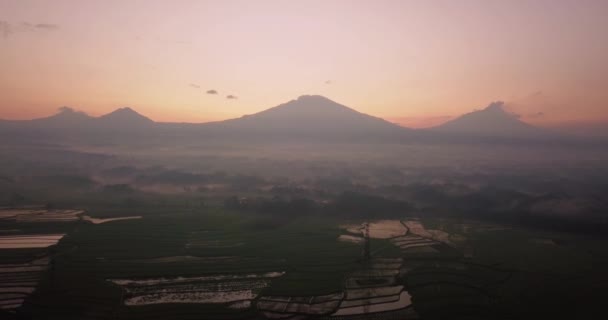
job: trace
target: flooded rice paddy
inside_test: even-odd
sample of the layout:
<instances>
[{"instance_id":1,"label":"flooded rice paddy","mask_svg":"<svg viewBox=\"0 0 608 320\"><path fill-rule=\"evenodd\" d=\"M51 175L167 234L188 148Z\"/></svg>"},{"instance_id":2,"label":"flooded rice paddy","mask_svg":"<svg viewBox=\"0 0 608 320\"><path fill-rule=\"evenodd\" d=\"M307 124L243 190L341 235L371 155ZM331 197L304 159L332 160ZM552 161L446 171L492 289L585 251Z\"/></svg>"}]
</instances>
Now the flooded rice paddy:
<instances>
[{"instance_id":1,"label":"flooded rice paddy","mask_svg":"<svg viewBox=\"0 0 608 320\"><path fill-rule=\"evenodd\" d=\"M18 235L0 236L0 249L14 249L37 248L46 248L57 244L59 240L64 237L65 234L30 234L28 235Z\"/></svg>"},{"instance_id":2,"label":"flooded rice paddy","mask_svg":"<svg viewBox=\"0 0 608 320\"><path fill-rule=\"evenodd\" d=\"M21 210L7 210L0 214L0 253L11 259L0 261L0 309L20 313L43 304L50 311L55 304L75 301L107 318L120 313L119 319L180 319L170 313L176 310L192 310L194 315L212 311L226 319L358 319L405 320L423 317L445 318L454 312L468 316L471 310L500 312L494 309L506 282L519 280L523 275L492 262L493 247L483 245L497 240L476 237L491 237L494 232L512 232L507 228L486 224L447 224L416 219L363 221L346 225L336 224L322 231L296 224L280 229L243 229L247 224L240 221L231 227L189 222L177 225L174 220L135 216L114 217L106 219L94 218L76 210L57 211L28 208ZM550 235L537 235L522 242L547 251L559 247ZM52 232L42 233L39 221L53 221ZM106 308L98 307L97 297L104 289ZM367 245L371 246L369 257L362 254ZM60 296L62 301L48 300L55 295ZM56 272L61 269L66 267L70 272ZM367 224L369 239L364 237ZM80 270L97 270L91 274ZM134 220L128 223L118 223L122 220Z\"/></svg>"},{"instance_id":3,"label":"flooded rice paddy","mask_svg":"<svg viewBox=\"0 0 608 320\"><path fill-rule=\"evenodd\" d=\"M126 295L124 301L125 305L132 306L169 303L186 303L219 304L233 302L239 302L243 305L250 304L252 300L256 298L261 289L267 287L272 279L283 276L285 272L270 272L258 274L227 274L208 276L147 279L140 280L122 279L114 279L108 280L126 290ZM244 300L248 303L243 304Z\"/></svg>"},{"instance_id":4,"label":"flooded rice paddy","mask_svg":"<svg viewBox=\"0 0 608 320\"><path fill-rule=\"evenodd\" d=\"M27 296L34 292L42 275L48 269L50 260L48 256L36 258L23 263L0 263L0 309L7 310L12 310L16 309L22 305Z\"/></svg>"},{"instance_id":5,"label":"flooded rice paddy","mask_svg":"<svg viewBox=\"0 0 608 320\"><path fill-rule=\"evenodd\" d=\"M81 210L49 210L41 208L33 208L29 209L0 209L0 220L5 220L17 222L34 222L38 223L53 222L73 222L80 219L80 215L85 212Z\"/></svg>"},{"instance_id":6,"label":"flooded rice paddy","mask_svg":"<svg viewBox=\"0 0 608 320\"><path fill-rule=\"evenodd\" d=\"M143 217L141 216L129 216L125 217L109 218L101 219L103 218L95 218L85 215L82 218L82 220L90 222L94 224L101 224L114 221L132 220L136 219L140 219Z\"/></svg>"}]
</instances>

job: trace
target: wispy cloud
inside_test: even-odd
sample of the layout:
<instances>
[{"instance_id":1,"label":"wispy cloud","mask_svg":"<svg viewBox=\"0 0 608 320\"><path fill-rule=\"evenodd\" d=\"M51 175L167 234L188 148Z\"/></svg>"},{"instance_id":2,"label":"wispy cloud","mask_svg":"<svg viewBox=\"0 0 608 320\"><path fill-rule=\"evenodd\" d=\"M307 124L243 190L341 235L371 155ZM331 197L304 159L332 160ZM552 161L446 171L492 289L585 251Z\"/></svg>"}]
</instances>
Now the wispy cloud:
<instances>
[{"instance_id":1,"label":"wispy cloud","mask_svg":"<svg viewBox=\"0 0 608 320\"><path fill-rule=\"evenodd\" d=\"M88 116L88 114L83 111L75 109L71 107L65 106L64 106L57 109L57 112L61 114L78 114L86 116Z\"/></svg>"},{"instance_id":2,"label":"wispy cloud","mask_svg":"<svg viewBox=\"0 0 608 320\"><path fill-rule=\"evenodd\" d=\"M76 110L70 107L66 106L62 106L57 109L58 112L75 112Z\"/></svg>"},{"instance_id":3,"label":"wispy cloud","mask_svg":"<svg viewBox=\"0 0 608 320\"><path fill-rule=\"evenodd\" d=\"M213 89L208 90L206 92L207 94L211 94L213 95L218 94L218 91Z\"/></svg>"},{"instance_id":4,"label":"wispy cloud","mask_svg":"<svg viewBox=\"0 0 608 320\"><path fill-rule=\"evenodd\" d=\"M504 110L505 104L503 101L493 101L484 109L489 110Z\"/></svg>"},{"instance_id":5,"label":"wispy cloud","mask_svg":"<svg viewBox=\"0 0 608 320\"><path fill-rule=\"evenodd\" d=\"M200 85L194 84L195 83L190 83L189 86L193 88L200 89Z\"/></svg>"},{"instance_id":6,"label":"wispy cloud","mask_svg":"<svg viewBox=\"0 0 608 320\"><path fill-rule=\"evenodd\" d=\"M238 97L234 95L228 95L227 94L226 99L238 99Z\"/></svg>"},{"instance_id":7,"label":"wispy cloud","mask_svg":"<svg viewBox=\"0 0 608 320\"><path fill-rule=\"evenodd\" d=\"M40 24L36 24L34 27L39 29L54 30L58 29L59 27L58 25L54 24L42 23L38 23Z\"/></svg>"},{"instance_id":8,"label":"wispy cloud","mask_svg":"<svg viewBox=\"0 0 608 320\"><path fill-rule=\"evenodd\" d=\"M12 28L10 24L8 22L4 21L0 21L0 34L1 34L3 38L5 38L9 37L12 33Z\"/></svg>"},{"instance_id":9,"label":"wispy cloud","mask_svg":"<svg viewBox=\"0 0 608 320\"><path fill-rule=\"evenodd\" d=\"M543 112L538 112L530 114L526 117L531 118L540 118L545 116L545 113Z\"/></svg>"},{"instance_id":10,"label":"wispy cloud","mask_svg":"<svg viewBox=\"0 0 608 320\"><path fill-rule=\"evenodd\" d=\"M333 83L332 80L326 80L324 83L327 85L329 85Z\"/></svg>"},{"instance_id":11,"label":"wispy cloud","mask_svg":"<svg viewBox=\"0 0 608 320\"><path fill-rule=\"evenodd\" d=\"M45 23L39 23L35 24L28 22L22 22L17 24L11 23L7 21L0 21L0 34L3 38L7 38L12 35L16 33L29 32L38 32L53 31L59 29L59 25L55 24Z\"/></svg>"}]
</instances>

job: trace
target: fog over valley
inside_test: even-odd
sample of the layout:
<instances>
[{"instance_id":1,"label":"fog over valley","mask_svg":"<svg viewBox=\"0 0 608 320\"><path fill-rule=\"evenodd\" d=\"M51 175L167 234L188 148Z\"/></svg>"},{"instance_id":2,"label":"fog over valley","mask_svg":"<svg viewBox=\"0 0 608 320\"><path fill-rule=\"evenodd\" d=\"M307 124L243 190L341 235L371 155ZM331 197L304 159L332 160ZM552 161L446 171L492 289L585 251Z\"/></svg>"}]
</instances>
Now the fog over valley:
<instances>
[{"instance_id":1,"label":"fog over valley","mask_svg":"<svg viewBox=\"0 0 608 320\"><path fill-rule=\"evenodd\" d=\"M263 0L150 1L0 0L0 320L417 320L604 319L608 311L608 90L608 1L581 0L462 1L326 0L291 1Z\"/></svg>"}]
</instances>

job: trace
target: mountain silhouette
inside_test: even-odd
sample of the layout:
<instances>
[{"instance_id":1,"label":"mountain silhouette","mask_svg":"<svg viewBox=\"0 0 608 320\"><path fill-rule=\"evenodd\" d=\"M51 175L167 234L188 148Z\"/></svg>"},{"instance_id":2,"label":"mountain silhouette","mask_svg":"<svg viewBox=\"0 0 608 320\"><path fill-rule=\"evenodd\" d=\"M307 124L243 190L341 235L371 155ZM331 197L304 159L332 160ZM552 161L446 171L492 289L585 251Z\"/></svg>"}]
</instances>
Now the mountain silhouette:
<instances>
[{"instance_id":1,"label":"mountain silhouette","mask_svg":"<svg viewBox=\"0 0 608 320\"><path fill-rule=\"evenodd\" d=\"M41 126L46 127L61 128L77 126L89 126L91 122L94 118L85 113L81 111L78 111L68 107L61 107L58 113L48 117L36 119L29 121L19 121L22 123L29 123L33 126Z\"/></svg>"},{"instance_id":2,"label":"mountain silhouette","mask_svg":"<svg viewBox=\"0 0 608 320\"><path fill-rule=\"evenodd\" d=\"M155 123L152 120L140 114L129 107L124 107L126 108L121 108L114 111L105 115L95 118L95 125L103 127L112 128L130 128L146 126L151 126Z\"/></svg>"},{"instance_id":3,"label":"mountain silhouette","mask_svg":"<svg viewBox=\"0 0 608 320\"><path fill-rule=\"evenodd\" d=\"M100 117L93 117L67 107L61 108L59 113L49 117L31 120L13 121L0 121L0 130L14 136L34 136L40 138L53 136L70 137L77 137L83 141L129 141L133 143L153 142L158 144L181 142L192 144L205 140L223 140L227 142L239 142L252 141L264 143L287 141L307 140L313 142L337 141L349 143L371 142L376 143L412 142L417 143L441 143L515 141L522 142L531 141L566 140L565 136L555 134L551 131L535 127L520 121L517 116L505 111L502 102L494 102L484 109L468 113L437 127L426 129L415 130L402 127L379 118L362 113L320 95L303 95L298 98L254 114L228 120L205 123L169 123L155 122L130 108L121 108Z\"/></svg>"},{"instance_id":4,"label":"mountain silhouette","mask_svg":"<svg viewBox=\"0 0 608 320\"><path fill-rule=\"evenodd\" d=\"M255 134L265 134L309 136L319 136L323 135L329 138L337 136L346 137L363 137L401 135L409 130L379 118L364 114L319 95L303 95L296 99L257 113L238 118L207 124L211 127L236 132Z\"/></svg>"},{"instance_id":5,"label":"mountain silhouette","mask_svg":"<svg viewBox=\"0 0 608 320\"><path fill-rule=\"evenodd\" d=\"M520 120L517 116L506 111L503 102L493 102L484 109L465 114L455 119L433 128L428 129L437 132L464 135L474 135L478 137L518 137L546 135L546 131L542 129L528 124Z\"/></svg>"},{"instance_id":6,"label":"mountain silhouette","mask_svg":"<svg viewBox=\"0 0 608 320\"><path fill-rule=\"evenodd\" d=\"M108 114L98 117L93 117L81 111L78 111L68 107L61 107L59 112L51 116L47 117L30 120L19 120L11 121L5 120L1 122L5 127L29 129L63 131L71 131L76 130L80 132L94 131L103 133L105 131L111 134L113 130L126 131L140 130L153 127L155 123L153 121L130 108L120 108Z\"/></svg>"}]
</instances>

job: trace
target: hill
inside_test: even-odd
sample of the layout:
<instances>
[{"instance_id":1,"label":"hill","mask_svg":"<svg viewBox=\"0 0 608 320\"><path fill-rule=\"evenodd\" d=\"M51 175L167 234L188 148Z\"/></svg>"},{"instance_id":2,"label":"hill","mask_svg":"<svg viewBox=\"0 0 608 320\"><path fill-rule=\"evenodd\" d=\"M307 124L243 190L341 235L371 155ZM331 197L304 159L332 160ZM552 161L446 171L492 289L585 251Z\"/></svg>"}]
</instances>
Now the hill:
<instances>
[{"instance_id":1,"label":"hill","mask_svg":"<svg viewBox=\"0 0 608 320\"><path fill-rule=\"evenodd\" d=\"M530 125L520 120L517 116L506 111L503 102L493 102L484 109L475 111L461 116L429 130L436 132L446 133L460 135L474 135L480 138L500 137L511 138L539 138L547 136L550 133L543 129Z\"/></svg>"},{"instance_id":2,"label":"hill","mask_svg":"<svg viewBox=\"0 0 608 320\"><path fill-rule=\"evenodd\" d=\"M362 113L319 95L305 95L290 101L257 113L239 118L206 124L209 129L220 130L228 134L240 134L269 136L270 135L288 137L317 137L329 139L336 138L374 138L378 137L397 138L411 130L399 126L382 119Z\"/></svg>"},{"instance_id":3,"label":"hill","mask_svg":"<svg viewBox=\"0 0 608 320\"><path fill-rule=\"evenodd\" d=\"M112 129L125 129L129 128L131 129L145 127L149 127L153 126L155 122L148 118L140 114L131 108L125 107L126 108L121 108L100 117L96 118L94 122L97 127Z\"/></svg>"}]
</instances>

